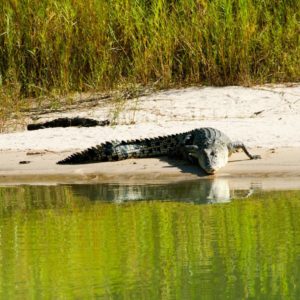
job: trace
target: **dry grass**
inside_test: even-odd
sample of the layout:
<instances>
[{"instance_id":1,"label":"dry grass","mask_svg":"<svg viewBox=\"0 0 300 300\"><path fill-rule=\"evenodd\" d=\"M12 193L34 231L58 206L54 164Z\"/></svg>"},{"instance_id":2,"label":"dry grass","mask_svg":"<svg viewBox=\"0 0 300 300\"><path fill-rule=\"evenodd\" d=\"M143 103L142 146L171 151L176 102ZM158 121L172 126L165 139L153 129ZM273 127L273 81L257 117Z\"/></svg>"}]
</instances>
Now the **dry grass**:
<instances>
[{"instance_id":1,"label":"dry grass","mask_svg":"<svg viewBox=\"0 0 300 300\"><path fill-rule=\"evenodd\" d=\"M152 1L144 0L68 0L64 1L52 0L9 0L0 2L0 81L1 105L0 118L24 104L21 98L52 94L57 95L74 91L108 90L119 86L140 84L145 85L156 82L159 87L167 87L173 85L205 84L218 85L241 84L245 85L270 82L300 81L300 2L296 0L211 0L182 0L176 1L156 0Z\"/></svg>"}]
</instances>

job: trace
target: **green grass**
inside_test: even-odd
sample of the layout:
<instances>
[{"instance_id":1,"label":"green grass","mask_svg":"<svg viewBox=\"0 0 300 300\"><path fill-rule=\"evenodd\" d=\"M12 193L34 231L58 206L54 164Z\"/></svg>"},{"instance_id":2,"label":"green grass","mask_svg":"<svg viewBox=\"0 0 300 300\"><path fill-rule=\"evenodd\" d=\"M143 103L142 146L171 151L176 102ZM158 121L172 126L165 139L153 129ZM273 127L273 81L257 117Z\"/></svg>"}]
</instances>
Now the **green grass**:
<instances>
[{"instance_id":1,"label":"green grass","mask_svg":"<svg viewBox=\"0 0 300 300\"><path fill-rule=\"evenodd\" d=\"M146 85L155 82L160 87L195 84L223 85L238 84L246 85L269 82L300 81L300 0L111 0L7 0L0 2L0 93L4 95L16 94L20 97L37 96L51 92L60 94L72 91L103 90L118 88L119 85L138 84Z\"/></svg>"}]
</instances>

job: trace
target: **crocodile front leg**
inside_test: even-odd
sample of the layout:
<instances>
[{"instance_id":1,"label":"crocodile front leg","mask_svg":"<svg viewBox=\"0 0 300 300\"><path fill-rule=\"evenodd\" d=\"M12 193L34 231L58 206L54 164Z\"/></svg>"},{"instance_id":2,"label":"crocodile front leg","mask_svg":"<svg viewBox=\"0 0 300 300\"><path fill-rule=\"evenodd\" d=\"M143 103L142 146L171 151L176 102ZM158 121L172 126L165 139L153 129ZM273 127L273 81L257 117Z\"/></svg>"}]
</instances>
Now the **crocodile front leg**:
<instances>
[{"instance_id":1,"label":"crocodile front leg","mask_svg":"<svg viewBox=\"0 0 300 300\"><path fill-rule=\"evenodd\" d=\"M247 149L243 142L237 141L231 143L229 148L234 151L235 150L237 150L242 149L247 156L252 160L253 159L261 159L261 156L259 155L251 155Z\"/></svg>"}]
</instances>

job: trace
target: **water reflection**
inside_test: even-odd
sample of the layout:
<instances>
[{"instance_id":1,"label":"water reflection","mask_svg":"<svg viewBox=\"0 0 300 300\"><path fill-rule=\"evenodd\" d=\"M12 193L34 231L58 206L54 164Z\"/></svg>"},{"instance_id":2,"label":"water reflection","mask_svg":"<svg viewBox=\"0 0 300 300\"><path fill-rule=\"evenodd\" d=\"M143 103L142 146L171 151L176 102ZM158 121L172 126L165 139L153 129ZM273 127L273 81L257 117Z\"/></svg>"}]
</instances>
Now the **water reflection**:
<instances>
[{"instance_id":1,"label":"water reflection","mask_svg":"<svg viewBox=\"0 0 300 300\"><path fill-rule=\"evenodd\" d=\"M199 186L196 182L181 186L167 185L160 193L157 186L148 187L86 186L60 186L52 187L32 186L0 188L0 299L190 299L297 299L300 293L300 191L270 192L257 192L248 197L248 191L229 191L232 201L228 202L228 191L226 181L217 183L213 181ZM130 201L135 190L139 193L135 199L141 200L146 194L149 199L166 196L169 191L178 201L172 201L169 196L167 201ZM194 198L204 203L225 201L227 204L207 205L194 205ZM244 200L234 199L238 193L243 194ZM119 198L126 202L121 205L114 202Z\"/></svg>"},{"instance_id":2,"label":"water reflection","mask_svg":"<svg viewBox=\"0 0 300 300\"><path fill-rule=\"evenodd\" d=\"M34 186L0 187L0 216L9 215L16 211L27 211L37 209L41 210L54 209L63 209L66 207L83 207L98 202L125 203L129 201L137 202L135 201L151 200L189 202L197 204L212 204L229 203L232 199L239 198L247 198L255 192L260 191L260 185L252 185L247 189L231 190L227 179L216 179L212 180L204 180L189 182L183 182L174 184L154 185L112 185L108 184L86 185L48 186Z\"/></svg>"},{"instance_id":3,"label":"water reflection","mask_svg":"<svg viewBox=\"0 0 300 300\"><path fill-rule=\"evenodd\" d=\"M192 202L200 204L212 203L212 204L229 202L232 198L237 197L241 198L246 197L253 193L254 188L250 186L248 190L231 190L227 179L215 179L211 180L204 180L189 182L183 182L174 184L154 185L110 185L106 184L98 185L76 185L72 186L73 193L82 197L85 197L92 201L109 201L119 203L127 201L146 200L162 200L183 201Z\"/></svg>"}]
</instances>

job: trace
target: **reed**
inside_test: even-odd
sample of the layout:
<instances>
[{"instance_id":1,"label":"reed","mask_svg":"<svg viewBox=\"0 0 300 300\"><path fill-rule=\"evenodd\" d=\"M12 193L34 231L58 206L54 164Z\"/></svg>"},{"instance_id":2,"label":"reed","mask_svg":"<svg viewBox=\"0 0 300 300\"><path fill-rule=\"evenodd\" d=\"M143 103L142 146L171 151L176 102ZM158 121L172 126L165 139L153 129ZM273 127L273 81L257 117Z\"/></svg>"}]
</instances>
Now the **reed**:
<instances>
[{"instance_id":1,"label":"reed","mask_svg":"<svg viewBox=\"0 0 300 300\"><path fill-rule=\"evenodd\" d=\"M8 0L0 2L0 88L2 94L11 93L11 86L20 97L36 96L48 93L66 93L72 91L103 90L116 88L120 85L135 84L147 85L156 82L159 87L194 84L227 85L235 84L242 85L271 82L300 81L300 1L296 0L156 0L64 0Z\"/></svg>"}]
</instances>

